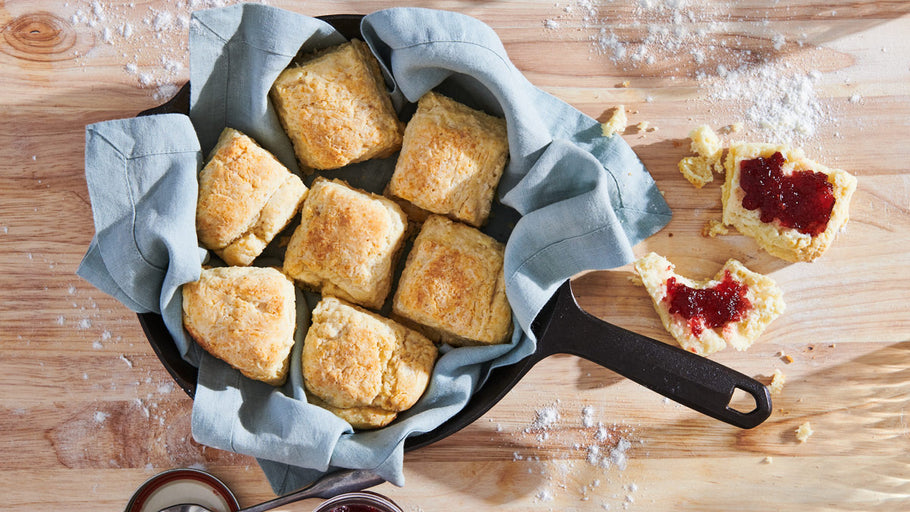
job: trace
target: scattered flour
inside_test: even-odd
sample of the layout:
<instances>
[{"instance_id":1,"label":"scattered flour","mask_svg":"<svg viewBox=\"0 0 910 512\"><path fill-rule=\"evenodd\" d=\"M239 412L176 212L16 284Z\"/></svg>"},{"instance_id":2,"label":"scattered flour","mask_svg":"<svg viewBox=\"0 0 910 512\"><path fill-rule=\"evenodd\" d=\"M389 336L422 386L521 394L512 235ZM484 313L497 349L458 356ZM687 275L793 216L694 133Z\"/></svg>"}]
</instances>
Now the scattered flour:
<instances>
[{"instance_id":1,"label":"scattered flour","mask_svg":"<svg viewBox=\"0 0 910 512\"><path fill-rule=\"evenodd\" d=\"M566 456L544 459L533 453L513 452L513 461L528 464L529 474L539 473L544 478L534 495L536 501L543 503L556 500L560 492L570 492L580 501L602 500L602 506L606 509L612 504L605 494L607 489L598 490L602 478L611 481L611 472L625 470L629 463L629 453L633 446L630 435L635 431L626 425L607 425L596 420L595 408L587 404L581 408L581 425L572 424L563 416L558 403L538 408L530 425L515 434L520 437L515 444L521 445L528 440L528 436L537 441L536 449L575 451L579 455L575 457ZM625 497L612 495L613 504L627 508L634 500L630 495L639 488L634 484L624 486L628 491ZM596 473L596 477L576 490L578 473L587 474ZM543 441L548 441L545 447Z\"/></svg>"},{"instance_id":2,"label":"scattered flour","mask_svg":"<svg viewBox=\"0 0 910 512\"><path fill-rule=\"evenodd\" d=\"M110 414L102 411L96 411L93 415L94 421L99 424L102 424L109 418Z\"/></svg>"},{"instance_id":3,"label":"scattered flour","mask_svg":"<svg viewBox=\"0 0 910 512\"><path fill-rule=\"evenodd\" d=\"M746 121L751 134L768 142L800 142L814 137L822 121L832 123L837 121L820 101L814 88L821 73L815 70L799 69L779 58L789 45L803 46L808 36L779 34L766 11L756 10L751 20L733 19L728 3L705 0L638 0L627 2L577 0L543 23L552 32L578 27L588 36L594 53L605 57L623 70L646 68L648 76L659 76L675 80L681 76L696 80L699 96L696 100L700 111L729 114ZM849 101L854 104L861 99L857 94ZM742 31L731 29L733 21Z\"/></svg>"},{"instance_id":4,"label":"scattered flour","mask_svg":"<svg viewBox=\"0 0 910 512\"><path fill-rule=\"evenodd\" d=\"M594 411L593 407L589 406L584 406L582 409L582 423L584 427L589 428L594 426Z\"/></svg>"},{"instance_id":5,"label":"scattered flour","mask_svg":"<svg viewBox=\"0 0 910 512\"><path fill-rule=\"evenodd\" d=\"M814 84L817 75L810 73L804 73L781 64L770 63L759 66L745 66L736 70L719 69L716 76L705 78L705 84L710 88L709 98L713 100L730 100L735 104L742 104L745 108L745 119L761 131L776 137L779 142L812 137L821 121L827 117L814 89Z\"/></svg>"},{"instance_id":6,"label":"scattered flour","mask_svg":"<svg viewBox=\"0 0 910 512\"><path fill-rule=\"evenodd\" d=\"M192 11L226 6L244 2L246 0L173 0L159 5L148 5L134 2L119 4L82 0L65 3L62 7L72 9L68 21L77 28L89 28L94 35L95 40L111 48L125 62L124 69L129 77L141 88L149 90L155 100L166 100L173 96L182 84L188 80L187 66L188 60L188 33ZM84 54L78 56L76 62L84 65ZM142 21L131 22L137 18Z\"/></svg>"},{"instance_id":7,"label":"scattered flour","mask_svg":"<svg viewBox=\"0 0 910 512\"><path fill-rule=\"evenodd\" d=\"M528 431L533 430L547 429L554 425L559 420L560 416L557 407L550 406L536 410L536 418L533 424L528 429Z\"/></svg>"}]
</instances>

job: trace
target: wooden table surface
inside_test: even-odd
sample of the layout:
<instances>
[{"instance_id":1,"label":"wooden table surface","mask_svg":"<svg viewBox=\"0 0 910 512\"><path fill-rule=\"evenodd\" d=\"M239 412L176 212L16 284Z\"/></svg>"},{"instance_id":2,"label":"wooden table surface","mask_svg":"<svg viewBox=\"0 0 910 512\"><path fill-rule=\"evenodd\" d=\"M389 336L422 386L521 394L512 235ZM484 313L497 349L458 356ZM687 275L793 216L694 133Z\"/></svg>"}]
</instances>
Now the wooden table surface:
<instances>
[{"instance_id":1,"label":"wooden table surface","mask_svg":"<svg viewBox=\"0 0 910 512\"><path fill-rule=\"evenodd\" d=\"M461 433L405 456L406 486L378 486L406 510L910 510L910 431L904 414L910 394L910 148L910 2L832 1L728 2L639 0L478 2L444 0L409 4L460 11L485 21L497 31L514 63L536 85L602 121L613 105L626 105L630 126L646 120L653 129L629 128L623 136L643 159L675 213L671 224L635 249L638 254L659 251L691 277L710 277L731 256L776 279L786 295L787 310L748 352L724 351L711 357L763 381L780 368L788 379L770 418L757 429L742 431L684 409L596 365L570 356L554 356L540 363L502 402ZM245 506L273 497L254 459L201 446L191 439L191 401L173 384L147 344L134 314L73 274L94 232L83 167L84 125L132 115L166 100L188 77L187 30L189 11L225 1L0 1L0 510L122 510L135 488L158 471L187 466L206 469L226 481ZM852 172L859 180L848 227L817 263L790 264L769 256L743 235L703 238L702 225L720 215L719 182L696 191L677 171L676 162L688 153L687 132L700 123L719 129L742 120L745 130L723 138L757 141L791 137L817 161ZM581 305L594 315L669 342L643 289L629 283L630 267L581 275L574 281ZM368 13L392 2L274 1L270 4L307 14ZM547 431L533 428L538 412L559 413ZM796 441L795 428L808 420L816 433L804 444ZM305 501L282 510L311 510L317 503Z\"/></svg>"}]
</instances>

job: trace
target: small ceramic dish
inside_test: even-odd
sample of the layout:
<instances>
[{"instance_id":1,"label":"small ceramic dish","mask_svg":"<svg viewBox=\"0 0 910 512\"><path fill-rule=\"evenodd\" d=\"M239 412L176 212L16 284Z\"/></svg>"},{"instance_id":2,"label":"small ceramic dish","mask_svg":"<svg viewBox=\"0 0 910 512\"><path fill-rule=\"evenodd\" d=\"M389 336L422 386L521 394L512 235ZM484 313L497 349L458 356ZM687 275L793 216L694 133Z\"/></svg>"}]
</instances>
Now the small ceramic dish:
<instances>
[{"instance_id":1,"label":"small ceramic dish","mask_svg":"<svg viewBox=\"0 0 910 512\"><path fill-rule=\"evenodd\" d=\"M203 506L214 512L237 512L240 508L239 504L231 491L225 484L209 473L197 469L184 468L165 471L156 475L144 482L134 494L125 508L125 512L157 512L162 509L174 505L185 503L195 503Z\"/></svg>"}]
</instances>

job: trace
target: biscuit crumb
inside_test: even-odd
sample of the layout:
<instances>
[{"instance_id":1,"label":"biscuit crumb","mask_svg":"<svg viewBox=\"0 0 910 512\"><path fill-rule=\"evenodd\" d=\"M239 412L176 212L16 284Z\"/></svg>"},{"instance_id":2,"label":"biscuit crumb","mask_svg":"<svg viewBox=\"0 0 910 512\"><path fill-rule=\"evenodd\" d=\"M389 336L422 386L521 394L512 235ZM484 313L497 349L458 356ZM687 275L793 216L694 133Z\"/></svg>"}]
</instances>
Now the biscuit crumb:
<instances>
[{"instance_id":1,"label":"biscuit crumb","mask_svg":"<svg viewBox=\"0 0 910 512\"><path fill-rule=\"evenodd\" d=\"M716 133L707 125L700 125L690 132L689 137L692 141L690 147L691 151L699 156L707 158L712 164L719 159L722 151L722 147L719 139Z\"/></svg>"},{"instance_id":2,"label":"biscuit crumb","mask_svg":"<svg viewBox=\"0 0 910 512\"><path fill-rule=\"evenodd\" d=\"M723 222L716 219L709 219L705 224L702 230L702 236L707 237L715 237L719 235L725 235L729 234L729 230Z\"/></svg>"},{"instance_id":3,"label":"biscuit crumb","mask_svg":"<svg viewBox=\"0 0 910 512\"><path fill-rule=\"evenodd\" d=\"M630 87L631 83L628 80L621 82L619 85L620 88L626 88Z\"/></svg>"},{"instance_id":4,"label":"biscuit crumb","mask_svg":"<svg viewBox=\"0 0 910 512\"><path fill-rule=\"evenodd\" d=\"M813 429L811 427L810 422L807 421L800 425L799 426L796 431L796 438L802 443L806 442L810 436L814 433Z\"/></svg>"},{"instance_id":5,"label":"biscuit crumb","mask_svg":"<svg viewBox=\"0 0 910 512\"><path fill-rule=\"evenodd\" d=\"M723 173L723 167L721 161L723 148L716 133L708 125L701 125L691 131L688 137L691 139L690 150L698 156L686 157L679 162L678 167L680 171L690 183L699 188L712 181L714 172Z\"/></svg>"},{"instance_id":6,"label":"biscuit crumb","mask_svg":"<svg viewBox=\"0 0 910 512\"><path fill-rule=\"evenodd\" d=\"M786 381L786 377L779 369L775 369L769 387L771 394L780 394L782 390L783 386Z\"/></svg>"},{"instance_id":7,"label":"biscuit crumb","mask_svg":"<svg viewBox=\"0 0 910 512\"><path fill-rule=\"evenodd\" d=\"M793 362L794 360L794 358L792 356L788 355L784 355L782 358L785 363L789 364Z\"/></svg>"},{"instance_id":8,"label":"biscuit crumb","mask_svg":"<svg viewBox=\"0 0 910 512\"><path fill-rule=\"evenodd\" d=\"M762 463L767 464L772 464L773 462L773 458L770 456L766 456L762 461Z\"/></svg>"},{"instance_id":9,"label":"biscuit crumb","mask_svg":"<svg viewBox=\"0 0 910 512\"><path fill-rule=\"evenodd\" d=\"M619 105L613 109L613 112L609 120L601 125L602 129L602 133L604 137L611 137L617 133L622 134L625 130L627 122L627 118L624 105Z\"/></svg>"},{"instance_id":10,"label":"biscuit crumb","mask_svg":"<svg viewBox=\"0 0 910 512\"><path fill-rule=\"evenodd\" d=\"M699 189L709 182L713 181L713 174L711 168L708 164L706 159L702 157L686 157L678 162L678 169L689 182L694 186Z\"/></svg>"}]
</instances>

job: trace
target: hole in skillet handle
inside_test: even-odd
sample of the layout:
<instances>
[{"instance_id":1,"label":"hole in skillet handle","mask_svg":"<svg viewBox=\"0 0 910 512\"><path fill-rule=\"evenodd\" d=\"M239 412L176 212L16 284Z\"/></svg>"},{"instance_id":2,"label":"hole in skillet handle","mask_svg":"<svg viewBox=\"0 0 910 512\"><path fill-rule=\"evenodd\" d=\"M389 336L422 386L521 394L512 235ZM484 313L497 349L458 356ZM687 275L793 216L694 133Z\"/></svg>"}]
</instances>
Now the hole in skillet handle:
<instances>
[{"instance_id":1,"label":"hole in skillet handle","mask_svg":"<svg viewBox=\"0 0 910 512\"><path fill-rule=\"evenodd\" d=\"M592 316L579 307L572 292L570 281L565 281L547 307L548 318L538 317L543 332L538 332L538 354L543 357L550 354L565 353L584 358L607 368L687 407L732 425L746 429L759 425L770 416L772 409L770 394L766 386L748 376L704 357L616 326ZM750 398L754 401L754 408L740 411Z\"/></svg>"}]
</instances>

